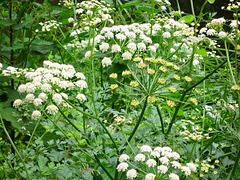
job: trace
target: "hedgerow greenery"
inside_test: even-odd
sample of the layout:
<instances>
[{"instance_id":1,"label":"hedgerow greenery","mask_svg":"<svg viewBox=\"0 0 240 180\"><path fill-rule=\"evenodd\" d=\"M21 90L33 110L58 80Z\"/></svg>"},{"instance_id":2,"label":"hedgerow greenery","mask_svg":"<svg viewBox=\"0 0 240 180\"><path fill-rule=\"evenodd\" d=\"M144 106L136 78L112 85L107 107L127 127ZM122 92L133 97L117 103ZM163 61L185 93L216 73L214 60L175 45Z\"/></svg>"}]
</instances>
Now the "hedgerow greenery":
<instances>
[{"instance_id":1,"label":"hedgerow greenery","mask_svg":"<svg viewBox=\"0 0 240 180\"><path fill-rule=\"evenodd\" d=\"M103 1L93 0L89 1L61 0L55 7L47 0L40 2L25 0L19 1L0 1L1 7L0 29L1 33L0 56L0 167L0 179L54 179L89 180L93 179L114 180L134 179L157 180L168 179L172 180L187 179L239 179L240 139L239 95L240 91L239 80L239 16L240 2L232 0L221 10L234 12L232 19L214 18L213 12L203 13L207 4L214 4L214 0L205 0L198 15L194 12L194 1L190 0L192 14L181 12L181 4L176 0L179 10L174 10L168 0L134 1L107 0Z\"/></svg>"}]
</instances>

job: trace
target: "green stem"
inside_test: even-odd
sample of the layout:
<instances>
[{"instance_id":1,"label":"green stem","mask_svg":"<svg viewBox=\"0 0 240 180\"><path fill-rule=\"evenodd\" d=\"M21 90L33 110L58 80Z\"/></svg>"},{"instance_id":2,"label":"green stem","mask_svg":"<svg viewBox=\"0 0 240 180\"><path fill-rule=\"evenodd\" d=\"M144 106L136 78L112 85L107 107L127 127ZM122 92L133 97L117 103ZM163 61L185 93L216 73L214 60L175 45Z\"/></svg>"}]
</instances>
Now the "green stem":
<instances>
[{"instance_id":1,"label":"green stem","mask_svg":"<svg viewBox=\"0 0 240 180\"><path fill-rule=\"evenodd\" d=\"M121 131L123 135L125 140L126 140L126 142L134 155L136 155L131 145L127 139L123 131Z\"/></svg>"},{"instance_id":2,"label":"green stem","mask_svg":"<svg viewBox=\"0 0 240 180\"><path fill-rule=\"evenodd\" d=\"M103 128L111 140L118 154L119 151L117 146L113 138L108 130L99 118L95 116L89 114L80 109L70 102L70 101L63 97L64 100L75 109L80 112L88 116L97 120Z\"/></svg>"},{"instance_id":3,"label":"green stem","mask_svg":"<svg viewBox=\"0 0 240 180\"><path fill-rule=\"evenodd\" d=\"M238 153L236 158L235 161L233 169L231 171L228 179L231 180L229 179L233 179L235 172L236 171L238 166L239 166L240 154L240 148L238 148Z\"/></svg>"},{"instance_id":4,"label":"green stem","mask_svg":"<svg viewBox=\"0 0 240 180\"><path fill-rule=\"evenodd\" d=\"M227 46L226 41L225 39L224 44L226 53L227 59L228 64L231 76L234 83L236 86L236 83L233 73L230 61L229 56L229 52Z\"/></svg>"},{"instance_id":5,"label":"green stem","mask_svg":"<svg viewBox=\"0 0 240 180\"><path fill-rule=\"evenodd\" d=\"M26 172L27 178L29 180L31 180L30 176L25 163L22 157L17 148L13 142L8 132L5 127L1 114L0 115L0 119L2 126L3 129L9 140L15 151L19 157L23 164L24 168Z\"/></svg>"},{"instance_id":6,"label":"green stem","mask_svg":"<svg viewBox=\"0 0 240 180\"><path fill-rule=\"evenodd\" d=\"M175 122L178 111L179 110L181 105L182 105L182 102L184 98L187 93L188 92L197 86L201 83L206 79L210 77L213 74L227 62L227 60L225 61L221 64L214 70L202 79L195 84L193 85L183 92L182 96L178 105L177 106L173 116L169 125L167 132L167 134L169 134L171 130L173 123Z\"/></svg>"},{"instance_id":7,"label":"green stem","mask_svg":"<svg viewBox=\"0 0 240 180\"><path fill-rule=\"evenodd\" d=\"M163 135L164 133L164 125L162 117L161 112L158 105L156 105L157 111L160 119L162 130Z\"/></svg>"},{"instance_id":8,"label":"green stem","mask_svg":"<svg viewBox=\"0 0 240 180\"><path fill-rule=\"evenodd\" d=\"M68 53L75 62L77 66L79 71L81 70L81 69L78 63L76 58L68 51L56 37L51 31L51 34L61 47Z\"/></svg>"},{"instance_id":9,"label":"green stem","mask_svg":"<svg viewBox=\"0 0 240 180\"><path fill-rule=\"evenodd\" d=\"M141 113L137 122L137 123L134 128L128 139L129 144L131 140L135 134L138 128L142 121L143 117L145 111L147 106L147 102L148 96L146 96L145 102ZM124 149L122 149L121 151L122 153ZM125 142L125 144L124 147L126 144Z\"/></svg>"},{"instance_id":10,"label":"green stem","mask_svg":"<svg viewBox=\"0 0 240 180\"><path fill-rule=\"evenodd\" d=\"M34 135L37 128L40 122L41 118L40 116L39 120L38 120L36 125L31 136L27 146L26 149L26 157L24 158L25 160L27 156L28 158L28 148Z\"/></svg>"}]
</instances>

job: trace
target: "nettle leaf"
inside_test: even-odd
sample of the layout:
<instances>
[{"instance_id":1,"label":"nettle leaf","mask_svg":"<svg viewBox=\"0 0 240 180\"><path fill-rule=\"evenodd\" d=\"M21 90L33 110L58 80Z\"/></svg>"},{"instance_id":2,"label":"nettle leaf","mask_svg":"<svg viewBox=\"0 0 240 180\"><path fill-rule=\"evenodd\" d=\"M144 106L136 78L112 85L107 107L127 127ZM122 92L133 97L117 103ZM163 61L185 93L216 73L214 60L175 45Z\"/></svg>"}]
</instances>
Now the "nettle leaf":
<instances>
[{"instance_id":1,"label":"nettle leaf","mask_svg":"<svg viewBox=\"0 0 240 180\"><path fill-rule=\"evenodd\" d=\"M208 0L208 1L210 4L214 4L215 0Z\"/></svg>"},{"instance_id":2,"label":"nettle leaf","mask_svg":"<svg viewBox=\"0 0 240 180\"><path fill-rule=\"evenodd\" d=\"M187 15L183 17L178 20L178 22L180 22L184 21L186 23L190 23L195 19L193 15Z\"/></svg>"}]
</instances>

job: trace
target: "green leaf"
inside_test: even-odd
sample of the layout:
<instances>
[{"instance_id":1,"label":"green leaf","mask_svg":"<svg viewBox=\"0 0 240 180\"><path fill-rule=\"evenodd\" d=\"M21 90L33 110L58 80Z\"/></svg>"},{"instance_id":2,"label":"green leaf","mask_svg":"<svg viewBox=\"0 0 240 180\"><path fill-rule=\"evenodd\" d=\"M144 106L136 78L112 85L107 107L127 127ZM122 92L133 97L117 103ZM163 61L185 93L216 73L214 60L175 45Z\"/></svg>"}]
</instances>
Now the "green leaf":
<instances>
[{"instance_id":1,"label":"green leaf","mask_svg":"<svg viewBox=\"0 0 240 180\"><path fill-rule=\"evenodd\" d=\"M193 15L187 15L183 17L178 20L178 22L180 22L184 21L184 23L190 23L195 19Z\"/></svg>"},{"instance_id":2,"label":"green leaf","mask_svg":"<svg viewBox=\"0 0 240 180\"><path fill-rule=\"evenodd\" d=\"M0 109L0 112L3 118L4 119L10 122L11 122L12 126L16 128L21 131L22 131L22 129L20 125L17 121L17 119L14 115L13 117L13 113L17 114L18 113L17 110L10 107L3 107ZM3 106L5 105L3 103L0 103L1 104L3 104Z\"/></svg>"},{"instance_id":3,"label":"green leaf","mask_svg":"<svg viewBox=\"0 0 240 180\"><path fill-rule=\"evenodd\" d=\"M208 1L210 4L214 4L215 0L208 0Z\"/></svg>"},{"instance_id":4,"label":"green leaf","mask_svg":"<svg viewBox=\"0 0 240 180\"><path fill-rule=\"evenodd\" d=\"M0 25L7 27L8 26L14 25L16 22L16 21L11 19L7 19L5 20L0 20Z\"/></svg>"},{"instance_id":5,"label":"green leaf","mask_svg":"<svg viewBox=\"0 0 240 180\"><path fill-rule=\"evenodd\" d=\"M196 49L196 54L198 54L204 57L207 57L207 53L205 49Z\"/></svg>"}]
</instances>

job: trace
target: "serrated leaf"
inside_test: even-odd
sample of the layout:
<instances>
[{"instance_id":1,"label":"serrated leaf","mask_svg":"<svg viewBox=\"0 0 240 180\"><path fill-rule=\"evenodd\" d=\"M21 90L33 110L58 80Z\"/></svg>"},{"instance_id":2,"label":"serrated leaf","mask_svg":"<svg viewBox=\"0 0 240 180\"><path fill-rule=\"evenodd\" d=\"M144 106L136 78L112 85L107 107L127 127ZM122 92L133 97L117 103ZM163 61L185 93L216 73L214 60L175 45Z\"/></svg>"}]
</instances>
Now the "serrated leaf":
<instances>
[{"instance_id":1,"label":"serrated leaf","mask_svg":"<svg viewBox=\"0 0 240 180\"><path fill-rule=\"evenodd\" d=\"M190 23L195 19L193 15L187 15L183 17L178 20L178 22L182 22L183 21L185 23Z\"/></svg>"}]
</instances>

